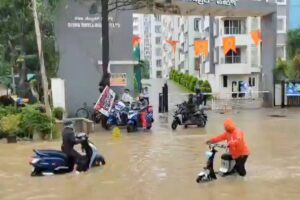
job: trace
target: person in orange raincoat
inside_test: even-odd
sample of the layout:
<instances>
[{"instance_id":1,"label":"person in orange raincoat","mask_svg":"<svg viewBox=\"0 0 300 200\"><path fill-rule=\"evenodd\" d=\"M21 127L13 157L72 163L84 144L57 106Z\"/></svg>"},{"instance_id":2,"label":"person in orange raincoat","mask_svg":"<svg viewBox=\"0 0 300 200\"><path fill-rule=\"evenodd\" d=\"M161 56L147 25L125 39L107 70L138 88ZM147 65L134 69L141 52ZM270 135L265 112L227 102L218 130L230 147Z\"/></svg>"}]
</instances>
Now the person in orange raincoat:
<instances>
[{"instance_id":1,"label":"person in orange raincoat","mask_svg":"<svg viewBox=\"0 0 300 200\"><path fill-rule=\"evenodd\" d=\"M218 136L213 138L206 142L207 144L211 144L216 143L223 141L227 141L229 147L229 151L232 156L232 158L236 161L235 170L241 176L245 176L246 174L245 164L250 153L244 137L244 132L236 127L232 119L228 118L230 119L225 120L224 125L225 132L222 134Z\"/></svg>"}]
</instances>

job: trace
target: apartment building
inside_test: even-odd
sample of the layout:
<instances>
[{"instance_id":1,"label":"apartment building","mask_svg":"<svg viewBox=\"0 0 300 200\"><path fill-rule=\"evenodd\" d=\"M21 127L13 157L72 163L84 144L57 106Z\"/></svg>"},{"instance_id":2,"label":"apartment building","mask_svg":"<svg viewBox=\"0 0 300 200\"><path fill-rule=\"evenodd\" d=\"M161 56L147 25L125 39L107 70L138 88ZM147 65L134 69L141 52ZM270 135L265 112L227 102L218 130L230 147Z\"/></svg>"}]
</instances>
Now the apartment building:
<instances>
[{"instance_id":1,"label":"apartment building","mask_svg":"<svg viewBox=\"0 0 300 200\"><path fill-rule=\"evenodd\" d=\"M141 39L140 49L141 53L141 60L148 60L150 65L150 78L162 78L163 76L162 53L163 55L162 46L163 42L162 37L162 27L161 16L148 15L140 14L133 14L133 35L138 35Z\"/></svg>"},{"instance_id":2,"label":"apartment building","mask_svg":"<svg viewBox=\"0 0 300 200\"><path fill-rule=\"evenodd\" d=\"M212 86L213 92L220 93L221 98L229 98L236 97L231 93L242 91L244 83L247 83L255 91L259 91L263 84L261 56L261 46L256 46L251 37L251 32L261 28L259 17L230 17L222 16L218 17L198 16L172 16L162 15L160 18L159 28L154 26L155 18L153 15L148 22L148 26L152 28L151 37L152 44L157 44L152 40L158 34L155 30L160 29L160 34L162 50L153 51L157 46L151 46L152 55L148 57L151 61L152 77L155 78L167 77L172 68L180 70L183 73L191 74L205 80L208 80ZM277 35L278 33L277 44L277 58L286 59L286 43L289 18L289 8L290 0L268 0L277 3L278 7ZM212 41L209 51L214 57L195 57L194 50L194 41L200 39ZM228 36L233 36L236 38L237 52L231 51L224 55L222 38ZM175 52L173 50L172 46L165 42L168 40L174 40L178 41ZM210 71L213 64L214 71Z\"/></svg>"}]
</instances>

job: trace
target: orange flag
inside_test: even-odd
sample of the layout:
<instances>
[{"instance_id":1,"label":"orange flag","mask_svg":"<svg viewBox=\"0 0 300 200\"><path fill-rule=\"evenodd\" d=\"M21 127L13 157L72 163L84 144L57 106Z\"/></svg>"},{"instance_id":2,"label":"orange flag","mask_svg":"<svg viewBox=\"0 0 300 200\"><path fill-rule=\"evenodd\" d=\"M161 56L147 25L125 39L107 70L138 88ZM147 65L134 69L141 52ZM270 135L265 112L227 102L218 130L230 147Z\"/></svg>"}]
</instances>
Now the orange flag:
<instances>
[{"instance_id":1,"label":"orange flag","mask_svg":"<svg viewBox=\"0 0 300 200\"><path fill-rule=\"evenodd\" d=\"M252 39L257 47L258 47L262 40L261 32L262 31L259 30L251 32Z\"/></svg>"},{"instance_id":2,"label":"orange flag","mask_svg":"<svg viewBox=\"0 0 300 200\"><path fill-rule=\"evenodd\" d=\"M207 57L208 55L208 41L206 40L197 40L195 41L194 42L194 46L195 56L197 57L201 55L203 55Z\"/></svg>"},{"instance_id":3,"label":"orange flag","mask_svg":"<svg viewBox=\"0 0 300 200\"><path fill-rule=\"evenodd\" d=\"M166 42L171 45L173 49L173 53L175 54L176 50L176 46L178 42L179 41L173 40L167 40Z\"/></svg>"},{"instance_id":4,"label":"orange flag","mask_svg":"<svg viewBox=\"0 0 300 200\"><path fill-rule=\"evenodd\" d=\"M223 43L224 53L225 55L231 50L235 52L236 52L236 38L234 37L224 37L223 39Z\"/></svg>"},{"instance_id":5,"label":"orange flag","mask_svg":"<svg viewBox=\"0 0 300 200\"><path fill-rule=\"evenodd\" d=\"M138 36L133 36L132 41L133 46L138 46L136 45L140 44L141 38Z\"/></svg>"}]
</instances>

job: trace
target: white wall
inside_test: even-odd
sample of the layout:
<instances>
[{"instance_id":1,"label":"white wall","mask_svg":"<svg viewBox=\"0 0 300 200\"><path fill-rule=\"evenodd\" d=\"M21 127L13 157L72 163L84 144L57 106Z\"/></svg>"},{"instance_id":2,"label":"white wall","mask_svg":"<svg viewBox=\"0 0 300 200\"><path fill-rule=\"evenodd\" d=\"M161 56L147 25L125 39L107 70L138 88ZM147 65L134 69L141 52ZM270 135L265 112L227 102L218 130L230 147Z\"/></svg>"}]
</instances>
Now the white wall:
<instances>
[{"instance_id":1,"label":"white wall","mask_svg":"<svg viewBox=\"0 0 300 200\"><path fill-rule=\"evenodd\" d=\"M66 110L65 90L65 83L63 79L57 78L52 78L51 81L52 99L53 107L60 107Z\"/></svg>"}]
</instances>

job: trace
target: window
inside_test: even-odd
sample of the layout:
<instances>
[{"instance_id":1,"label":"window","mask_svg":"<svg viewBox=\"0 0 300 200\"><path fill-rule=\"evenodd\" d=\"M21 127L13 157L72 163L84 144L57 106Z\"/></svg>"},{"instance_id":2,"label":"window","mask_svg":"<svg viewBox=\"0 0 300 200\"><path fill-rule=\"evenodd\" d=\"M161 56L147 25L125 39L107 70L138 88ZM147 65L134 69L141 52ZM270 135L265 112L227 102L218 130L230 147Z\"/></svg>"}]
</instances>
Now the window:
<instances>
[{"instance_id":1,"label":"window","mask_svg":"<svg viewBox=\"0 0 300 200\"><path fill-rule=\"evenodd\" d=\"M162 71L157 71L156 74L156 78L162 78Z\"/></svg>"},{"instance_id":2,"label":"window","mask_svg":"<svg viewBox=\"0 0 300 200\"><path fill-rule=\"evenodd\" d=\"M157 25L159 26L155 26L155 33L161 33L161 26Z\"/></svg>"},{"instance_id":3,"label":"window","mask_svg":"<svg viewBox=\"0 0 300 200\"><path fill-rule=\"evenodd\" d=\"M156 65L157 67L161 67L162 65L162 60L160 59L158 60L156 60Z\"/></svg>"},{"instance_id":4,"label":"window","mask_svg":"<svg viewBox=\"0 0 300 200\"><path fill-rule=\"evenodd\" d=\"M241 50L242 49L238 48L236 50L236 54L235 52L231 50L226 54L225 59L225 64L241 63Z\"/></svg>"},{"instance_id":5,"label":"window","mask_svg":"<svg viewBox=\"0 0 300 200\"><path fill-rule=\"evenodd\" d=\"M162 55L162 51L161 48L157 48L156 51L156 56L161 56Z\"/></svg>"},{"instance_id":6,"label":"window","mask_svg":"<svg viewBox=\"0 0 300 200\"><path fill-rule=\"evenodd\" d=\"M277 58L279 58L283 60L287 59L286 58L286 47L283 45L279 45L281 46L277 46Z\"/></svg>"},{"instance_id":7,"label":"window","mask_svg":"<svg viewBox=\"0 0 300 200\"><path fill-rule=\"evenodd\" d=\"M286 16L278 16L277 19L277 33L286 33Z\"/></svg>"},{"instance_id":8,"label":"window","mask_svg":"<svg viewBox=\"0 0 300 200\"><path fill-rule=\"evenodd\" d=\"M161 16L160 15L156 15L155 17L155 21L157 21L157 22L161 21Z\"/></svg>"},{"instance_id":9,"label":"window","mask_svg":"<svg viewBox=\"0 0 300 200\"><path fill-rule=\"evenodd\" d=\"M139 26L133 26L133 31L136 32L139 30L138 27Z\"/></svg>"},{"instance_id":10,"label":"window","mask_svg":"<svg viewBox=\"0 0 300 200\"><path fill-rule=\"evenodd\" d=\"M194 30L199 32L200 30L200 18L195 18L194 21Z\"/></svg>"},{"instance_id":11,"label":"window","mask_svg":"<svg viewBox=\"0 0 300 200\"><path fill-rule=\"evenodd\" d=\"M245 26L246 24L244 20L243 21L241 20L225 20L224 23L224 32L226 35L233 34L245 34L246 32L246 28Z\"/></svg>"},{"instance_id":12,"label":"window","mask_svg":"<svg viewBox=\"0 0 300 200\"><path fill-rule=\"evenodd\" d=\"M252 80L252 84L251 87L254 87L255 85L255 78L253 76Z\"/></svg>"},{"instance_id":13,"label":"window","mask_svg":"<svg viewBox=\"0 0 300 200\"><path fill-rule=\"evenodd\" d=\"M286 0L276 0L277 4L280 5L286 5Z\"/></svg>"},{"instance_id":14,"label":"window","mask_svg":"<svg viewBox=\"0 0 300 200\"><path fill-rule=\"evenodd\" d=\"M228 87L228 76L224 75L223 78L223 87L226 88Z\"/></svg>"},{"instance_id":15,"label":"window","mask_svg":"<svg viewBox=\"0 0 300 200\"><path fill-rule=\"evenodd\" d=\"M161 44L161 37L157 37L155 38L156 44Z\"/></svg>"},{"instance_id":16,"label":"window","mask_svg":"<svg viewBox=\"0 0 300 200\"><path fill-rule=\"evenodd\" d=\"M137 23L138 22L138 18L136 17L134 17L133 20L134 23Z\"/></svg>"}]
</instances>

